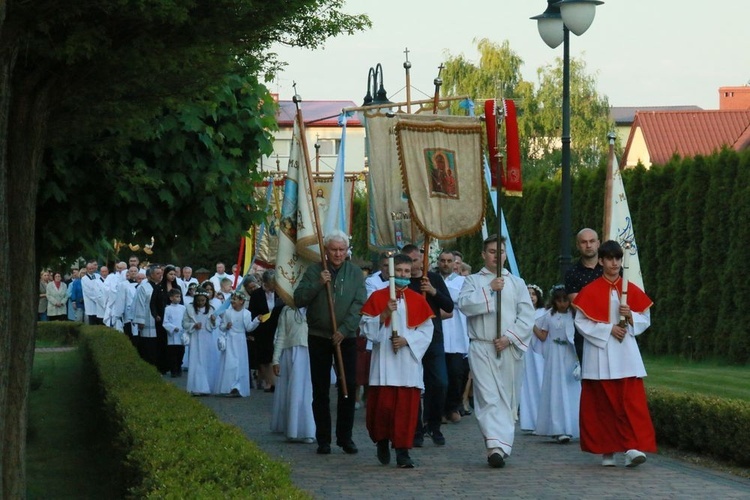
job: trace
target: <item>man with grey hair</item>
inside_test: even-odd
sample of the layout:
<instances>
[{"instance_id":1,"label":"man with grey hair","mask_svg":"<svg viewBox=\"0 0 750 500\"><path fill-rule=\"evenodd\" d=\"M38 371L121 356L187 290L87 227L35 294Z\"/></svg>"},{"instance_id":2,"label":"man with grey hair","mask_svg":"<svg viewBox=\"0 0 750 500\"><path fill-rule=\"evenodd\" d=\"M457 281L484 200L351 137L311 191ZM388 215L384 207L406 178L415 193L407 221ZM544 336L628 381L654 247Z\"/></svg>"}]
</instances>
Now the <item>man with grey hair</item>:
<instances>
[{"instance_id":1,"label":"man with grey hair","mask_svg":"<svg viewBox=\"0 0 750 500\"><path fill-rule=\"evenodd\" d=\"M330 369L334 359L335 345L340 347L344 368L348 398L343 397L343 386L338 383L338 397L336 431L337 444L349 455L359 452L351 437L355 412L356 334L366 295L363 275L361 269L347 259L349 248L349 237L341 231L335 230L327 234L324 241L327 270L318 262L308 267L294 293L295 307L307 307L308 336L308 347L310 358L311 381L313 388L313 414L316 426L317 454L331 454L330 375ZM329 310L326 286L331 287L336 328L334 333L332 319Z\"/></svg>"}]
</instances>

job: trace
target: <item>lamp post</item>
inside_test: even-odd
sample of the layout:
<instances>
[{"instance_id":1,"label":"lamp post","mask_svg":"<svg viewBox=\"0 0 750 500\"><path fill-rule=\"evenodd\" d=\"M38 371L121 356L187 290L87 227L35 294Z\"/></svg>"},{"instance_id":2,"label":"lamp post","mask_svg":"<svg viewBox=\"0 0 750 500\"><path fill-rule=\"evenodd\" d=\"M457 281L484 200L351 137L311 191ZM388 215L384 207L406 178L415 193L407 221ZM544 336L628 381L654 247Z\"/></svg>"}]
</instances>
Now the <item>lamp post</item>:
<instances>
[{"instance_id":1,"label":"lamp post","mask_svg":"<svg viewBox=\"0 0 750 500\"><path fill-rule=\"evenodd\" d=\"M572 232L571 225L571 157L570 146L571 142L570 131L570 71L569 40L570 32L580 36L589 28L594 19L596 6L604 3L599 0L548 0L547 9L541 14L530 18L536 20L540 36L551 49L563 44L563 91L562 114L562 180L560 246L559 264L561 277L563 281L571 262L570 237Z\"/></svg>"},{"instance_id":2,"label":"lamp post","mask_svg":"<svg viewBox=\"0 0 750 500\"><path fill-rule=\"evenodd\" d=\"M391 102L387 97L387 93L384 88L383 79L383 71L382 66L379 62L375 67L371 67L368 73L367 92L363 102L363 106L386 104L390 104Z\"/></svg>"}]
</instances>

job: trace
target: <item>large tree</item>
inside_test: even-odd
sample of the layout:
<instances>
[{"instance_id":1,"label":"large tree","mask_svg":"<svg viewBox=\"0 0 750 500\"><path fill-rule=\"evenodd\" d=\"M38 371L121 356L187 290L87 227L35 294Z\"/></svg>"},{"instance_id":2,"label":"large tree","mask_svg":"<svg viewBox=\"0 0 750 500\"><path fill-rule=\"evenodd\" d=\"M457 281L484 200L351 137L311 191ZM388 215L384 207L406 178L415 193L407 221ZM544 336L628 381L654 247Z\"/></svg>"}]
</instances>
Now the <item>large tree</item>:
<instances>
[{"instance_id":1,"label":"large tree","mask_svg":"<svg viewBox=\"0 0 750 500\"><path fill-rule=\"evenodd\" d=\"M25 449L27 398L33 355L37 294L36 236L38 191L46 153L66 145L90 145L86 159L105 158L103 169L121 169L120 182L126 183L144 173L131 155L116 161L110 152L155 139L147 125L160 116L219 87L228 75L252 75L274 67L274 59L267 49L276 42L315 48L331 36L363 29L369 25L367 17L342 14L343 0L287 0L280 2L249 0L77 0L44 0L36 1L0 0L0 410L1 493L4 498L25 497ZM105 236L110 229L101 225L113 200L108 189L84 193L89 209L79 224L45 228L45 239L66 231ZM45 173L45 179L94 179L103 173L95 160L73 165L64 161L46 163L62 171ZM150 203L153 217L161 218L148 190L126 202L119 186L117 210L127 219ZM204 226L221 221L223 207L203 205L200 217L184 222ZM61 191L71 189L82 195L74 182L58 185ZM136 230L145 231L145 225L138 216L132 217ZM159 175L168 176L173 166L163 164ZM249 109L250 116L258 117L264 110ZM175 234L186 234L184 225L176 228ZM116 182L110 172L105 179Z\"/></svg>"},{"instance_id":2,"label":"large tree","mask_svg":"<svg viewBox=\"0 0 750 500\"><path fill-rule=\"evenodd\" d=\"M555 63L538 69L539 85L523 80L521 70L524 61L511 47L507 40L499 44L486 39L476 41L479 58L476 63L462 55L454 56L447 53L443 78L445 92L449 95L467 95L473 99L482 100L502 97L516 100L519 113L519 127L524 178L528 180L556 176L561 164L562 94L562 58L557 58ZM587 73L584 62L574 58L571 61L571 148L573 169L597 167L607 151L607 134L614 126L609 117L609 106L606 98L597 92L595 77Z\"/></svg>"}]
</instances>

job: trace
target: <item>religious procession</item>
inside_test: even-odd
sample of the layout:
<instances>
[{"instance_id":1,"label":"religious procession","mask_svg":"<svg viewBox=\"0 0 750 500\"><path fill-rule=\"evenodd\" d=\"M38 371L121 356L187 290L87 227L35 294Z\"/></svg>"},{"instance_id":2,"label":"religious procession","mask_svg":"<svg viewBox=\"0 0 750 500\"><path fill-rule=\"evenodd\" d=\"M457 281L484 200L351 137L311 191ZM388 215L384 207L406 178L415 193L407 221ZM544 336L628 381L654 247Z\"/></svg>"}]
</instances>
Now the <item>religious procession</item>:
<instances>
[{"instance_id":1,"label":"religious procession","mask_svg":"<svg viewBox=\"0 0 750 500\"><path fill-rule=\"evenodd\" d=\"M622 229L630 220L612 146L607 198L620 200L609 206L604 244L593 229L583 228L576 237L581 259L565 273L565 282L546 292L521 278L501 207L503 197L523 195L516 105L512 99L486 99L479 117L470 98L441 99L439 74L432 100L399 103L370 101L341 111L341 154L332 177L313 174L306 142L304 104L300 96L294 95L295 117L286 175L275 172L256 186L257 198L267 206L267 217L242 238L238 260L229 274L223 261L216 264L216 273L200 283L189 266L141 264L135 254L112 271L91 259L66 289L59 273L41 275L39 315L106 325L126 334L142 358L163 374L179 379L187 371L186 390L193 396L249 397L252 389L275 393L270 431L284 434L290 442L315 443L317 455L331 455L333 444L349 455L360 451L352 436L355 412L362 409L378 463L388 465L394 450L396 468L415 468L410 451L428 439L437 447L447 445L441 426L472 418L478 423L477 446L484 448L488 467L503 468L511 456L516 432L546 436L558 444L577 442L583 451L600 456L603 465L635 467L657 449L642 379L646 373L635 338L649 328L651 300L643 293L634 235ZM352 200L357 178L345 174L346 121L357 112L365 123L369 172L366 178L369 203L368 246L379 257L372 263L352 258L351 229ZM474 272L449 242L480 231L484 234L481 252L483 266ZM491 200L497 228L487 228L485 199ZM334 427L329 393L332 383L337 389ZM451 115L450 104L455 100L466 113ZM375 94L378 70L371 83Z\"/></svg>"}]
</instances>

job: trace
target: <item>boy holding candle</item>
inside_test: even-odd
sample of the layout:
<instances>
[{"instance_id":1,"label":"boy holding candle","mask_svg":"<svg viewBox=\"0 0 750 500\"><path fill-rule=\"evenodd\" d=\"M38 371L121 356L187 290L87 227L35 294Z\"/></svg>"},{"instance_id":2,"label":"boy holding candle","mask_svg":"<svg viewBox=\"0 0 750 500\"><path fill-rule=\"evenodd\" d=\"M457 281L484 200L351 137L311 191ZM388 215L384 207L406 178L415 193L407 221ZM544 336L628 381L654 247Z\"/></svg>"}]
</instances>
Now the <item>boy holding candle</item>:
<instances>
[{"instance_id":1,"label":"boy holding candle","mask_svg":"<svg viewBox=\"0 0 750 500\"><path fill-rule=\"evenodd\" d=\"M407 451L412 448L421 392L424 387L421 359L431 343L433 333L432 310L423 296L409 288L412 262L408 256L399 254L389 259L390 286L373 293L363 307L360 325L361 332L373 343L369 382L366 423L371 439L376 443L378 460L384 465L390 463L390 444L396 449L397 467L402 468L413 468L414 464Z\"/></svg>"},{"instance_id":2,"label":"boy holding candle","mask_svg":"<svg viewBox=\"0 0 750 500\"><path fill-rule=\"evenodd\" d=\"M577 311L575 325L584 337L580 415L581 447L584 452L602 454L602 465L606 467L615 466L614 453L625 452L625 467L634 467L646 461L645 452L656 452L655 435L647 404L643 380L646 373L635 337L644 332L650 325L650 308L653 302L645 293L632 283L627 286L627 276L621 277L620 270L623 265L623 250L617 242L611 240L602 244L598 251L599 262L603 269L603 275L584 287L572 302ZM627 295L627 302L620 300L623 295Z\"/></svg>"}]
</instances>

